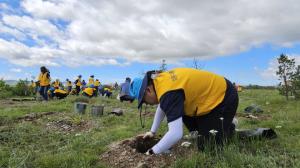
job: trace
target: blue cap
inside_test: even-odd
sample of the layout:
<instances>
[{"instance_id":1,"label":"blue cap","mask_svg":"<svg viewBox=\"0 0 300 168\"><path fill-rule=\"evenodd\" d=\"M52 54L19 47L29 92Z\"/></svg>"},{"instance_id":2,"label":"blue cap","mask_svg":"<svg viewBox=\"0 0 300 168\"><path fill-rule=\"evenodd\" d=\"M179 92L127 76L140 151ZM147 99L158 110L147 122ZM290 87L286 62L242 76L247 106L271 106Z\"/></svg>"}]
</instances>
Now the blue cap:
<instances>
[{"instance_id":1,"label":"blue cap","mask_svg":"<svg viewBox=\"0 0 300 168\"><path fill-rule=\"evenodd\" d=\"M138 108L140 108L143 102L142 102L145 91L147 86L148 80L146 74L144 78L144 79L139 78L135 78L132 82L130 86L130 94L133 98L138 99Z\"/></svg>"}]
</instances>

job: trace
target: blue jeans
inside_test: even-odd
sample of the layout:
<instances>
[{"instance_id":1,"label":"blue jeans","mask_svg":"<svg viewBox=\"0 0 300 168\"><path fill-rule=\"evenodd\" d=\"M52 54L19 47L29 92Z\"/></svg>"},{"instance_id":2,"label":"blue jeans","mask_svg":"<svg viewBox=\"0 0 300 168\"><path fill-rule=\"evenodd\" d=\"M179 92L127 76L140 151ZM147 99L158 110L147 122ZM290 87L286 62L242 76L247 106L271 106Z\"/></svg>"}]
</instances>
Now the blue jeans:
<instances>
[{"instance_id":1,"label":"blue jeans","mask_svg":"<svg viewBox=\"0 0 300 168\"><path fill-rule=\"evenodd\" d=\"M48 99L48 92L47 94L49 87L50 86L40 86L39 94L40 92L40 94L43 98L43 99L47 101Z\"/></svg>"}]
</instances>

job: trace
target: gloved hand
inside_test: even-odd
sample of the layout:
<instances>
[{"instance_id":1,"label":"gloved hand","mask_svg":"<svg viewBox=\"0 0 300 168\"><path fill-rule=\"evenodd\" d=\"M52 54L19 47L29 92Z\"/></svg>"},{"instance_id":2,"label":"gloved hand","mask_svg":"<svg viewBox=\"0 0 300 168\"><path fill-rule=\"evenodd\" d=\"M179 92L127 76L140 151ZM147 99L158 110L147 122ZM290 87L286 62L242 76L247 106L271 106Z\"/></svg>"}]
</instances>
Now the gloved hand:
<instances>
[{"instance_id":1,"label":"gloved hand","mask_svg":"<svg viewBox=\"0 0 300 168\"><path fill-rule=\"evenodd\" d=\"M153 132L149 131L150 132L146 132L143 137L143 139L149 138L153 138L155 135Z\"/></svg>"},{"instance_id":2,"label":"gloved hand","mask_svg":"<svg viewBox=\"0 0 300 168\"><path fill-rule=\"evenodd\" d=\"M144 154L148 156L155 154L154 153L152 149L151 149L150 149Z\"/></svg>"}]
</instances>

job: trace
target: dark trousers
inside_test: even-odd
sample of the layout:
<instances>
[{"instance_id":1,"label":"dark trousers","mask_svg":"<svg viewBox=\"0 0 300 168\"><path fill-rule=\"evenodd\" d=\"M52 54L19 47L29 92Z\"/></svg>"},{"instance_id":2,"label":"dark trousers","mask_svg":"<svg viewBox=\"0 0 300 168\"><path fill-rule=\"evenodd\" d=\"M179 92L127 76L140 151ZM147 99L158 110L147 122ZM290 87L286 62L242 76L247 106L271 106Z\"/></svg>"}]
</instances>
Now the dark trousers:
<instances>
[{"instance_id":1,"label":"dark trousers","mask_svg":"<svg viewBox=\"0 0 300 168\"><path fill-rule=\"evenodd\" d=\"M226 80L227 86L225 96L223 101L209 113L205 115L196 117L183 116L183 121L186 126L190 132L193 131L198 131L198 135L200 134L198 141L198 148L202 151L204 148L204 144L209 141L213 139L215 140L217 144L222 144L224 138L230 137L234 132L235 127L232 121L236 113L237 108L239 100L238 95L236 90L233 86L230 81ZM210 133L211 130L215 130L218 131L216 134Z\"/></svg>"},{"instance_id":2,"label":"dark trousers","mask_svg":"<svg viewBox=\"0 0 300 168\"><path fill-rule=\"evenodd\" d=\"M96 90L94 92L94 96L97 97L98 95L98 86L95 87Z\"/></svg>"},{"instance_id":3,"label":"dark trousers","mask_svg":"<svg viewBox=\"0 0 300 168\"><path fill-rule=\"evenodd\" d=\"M68 94L59 93L55 93L55 96L59 99L65 99L63 98L67 97Z\"/></svg>"},{"instance_id":4,"label":"dark trousers","mask_svg":"<svg viewBox=\"0 0 300 168\"><path fill-rule=\"evenodd\" d=\"M67 89L67 90L69 94L72 90L72 86L68 86Z\"/></svg>"},{"instance_id":5,"label":"dark trousers","mask_svg":"<svg viewBox=\"0 0 300 168\"><path fill-rule=\"evenodd\" d=\"M48 92L47 94L49 87L50 86L40 86L39 92L40 94L43 98L43 99L47 101L48 99Z\"/></svg>"},{"instance_id":6,"label":"dark trousers","mask_svg":"<svg viewBox=\"0 0 300 168\"><path fill-rule=\"evenodd\" d=\"M134 101L134 97L133 99L132 97L128 95L123 95L125 96L121 96L120 99L121 102L126 101L130 101L132 103Z\"/></svg>"},{"instance_id":7,"label":"dark trousers","mask_svg":"<svg viewBox=\"0 0 300 168\"><path fill-rule=\"evenodd\" d=\"M76 86L76 95L79 95L81 88L80 90L80 86Z\"/></svg>"}]
</instances>

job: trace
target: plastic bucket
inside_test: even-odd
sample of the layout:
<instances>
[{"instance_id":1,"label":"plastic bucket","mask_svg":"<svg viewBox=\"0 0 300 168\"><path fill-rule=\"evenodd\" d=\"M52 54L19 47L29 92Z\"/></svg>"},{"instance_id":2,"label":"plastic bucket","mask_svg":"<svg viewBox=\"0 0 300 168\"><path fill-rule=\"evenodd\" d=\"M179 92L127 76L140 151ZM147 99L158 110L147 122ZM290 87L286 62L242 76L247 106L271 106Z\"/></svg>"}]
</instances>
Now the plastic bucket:
<instances>
[{"instance_id":1,"label":"plastic bucket","mask_svg":"<svg viewBox=\"0 0 300 168\"><path fill-rule=\"evenodd\" d=\"M94 116L102 116L103 115L104 107L105 106L92 106L91 109L91 115Z\"/></svg>"},{"instance_id":2,"label":"plastic bucket","mask_svg":"<svg viewBox=\"0 0 300 168\"><path fill-rule=\"evenodd\" d=\"M85 114L85 111L87 107L87 103L77 102L76 102L74 106L74 109L76 113L81 114Z\"/></svg>"}]
</instances>

